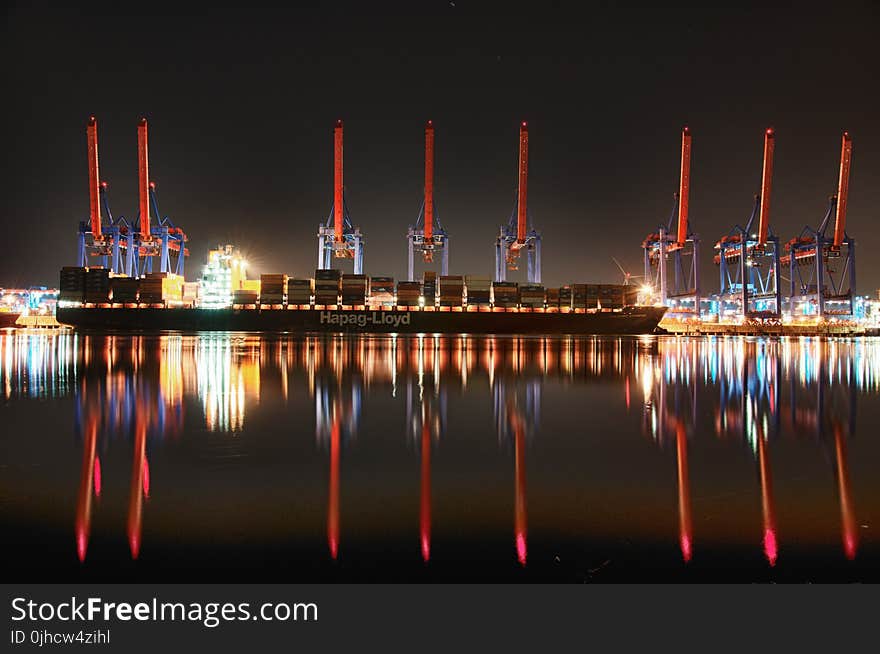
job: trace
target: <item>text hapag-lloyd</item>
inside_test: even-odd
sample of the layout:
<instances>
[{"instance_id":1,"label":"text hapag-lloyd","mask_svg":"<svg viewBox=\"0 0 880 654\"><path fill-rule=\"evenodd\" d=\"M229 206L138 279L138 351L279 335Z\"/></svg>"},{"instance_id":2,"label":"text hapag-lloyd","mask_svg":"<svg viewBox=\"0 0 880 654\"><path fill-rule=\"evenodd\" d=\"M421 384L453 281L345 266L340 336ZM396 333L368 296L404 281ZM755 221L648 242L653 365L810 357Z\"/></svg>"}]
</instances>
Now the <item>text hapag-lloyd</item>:
<instances>
[{"instance_id":1,"label":"text hapag-lloyd","mask_svg":"<svg viewBox=\"0 0 880 654\"><path fill-rule=\"evenodd\" d=\"M320 314L320 324L325 325L347 326L348 325L364 327L368 325L385 325L396 327L403 325L409 325L411 320L411 316L410 312L401 313L375 312L369 312L347 313L328 311L322 311Z\"/></svg>"}]
</instances>

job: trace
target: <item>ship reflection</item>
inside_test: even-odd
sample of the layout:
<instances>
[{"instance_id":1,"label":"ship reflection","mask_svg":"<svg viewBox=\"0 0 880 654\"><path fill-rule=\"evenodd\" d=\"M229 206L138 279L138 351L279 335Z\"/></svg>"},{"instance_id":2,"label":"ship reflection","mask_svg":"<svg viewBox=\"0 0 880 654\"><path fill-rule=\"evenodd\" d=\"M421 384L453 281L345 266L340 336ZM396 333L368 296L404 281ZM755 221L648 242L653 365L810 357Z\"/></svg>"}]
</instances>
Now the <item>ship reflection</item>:
<instances>
[{"instance_id":1,"label":"ship reflection","mask_svg":"<svg viewBox=\"0 0 880 654\"><path fill-rule=\"evenodd\" d=\"M81 446L75 520L76 553L80 561L87 560L92 518L102 496L120 491L107 487L109 452L130 451L128 518L125 527L132 559L143 551L143 525L151 491L151 453L166 440L184 435L184 404L191 397L192 423L229 439L248 430L249 416L259 402L305 400L314 407L316 448L328 454L326 527L331 559L340 557L342 458L358 436L363 414L376 396L392 399L403 416L403 431L420 464L418 550L425 564L432 559L432 466L446 435L449 413L464 392L489 394L493 423L482 427L513 460L513 533L515 558L523 567L528 560L527 451L539 446L543 398L549 385L588 397L594 384L615 390L620 411L638 409L641 394L642 431L661 450L675 457L675 475L677 515L676 538L683 562L694 560L702 523L692 504L691 472L702 464L694 449L708 437L747 450L755 463L755 504L754 543L770 567L783 560L786 525L777 515L773 485L773 468L779 439L808 439L828 460L829 487L837 497L843 555L852 560L858 552L858 525L847 451L856 431L856 400L859 392L880 393L880 342L801 339L515 338L423 335L390 337L267 337L234 335L137 337L86 335L27 336L15 334L0 336L0 388L8 400L74 395L77 433ZM156 472L155 492L162 493L161 471Z\"/></svg>"}]
</instances>

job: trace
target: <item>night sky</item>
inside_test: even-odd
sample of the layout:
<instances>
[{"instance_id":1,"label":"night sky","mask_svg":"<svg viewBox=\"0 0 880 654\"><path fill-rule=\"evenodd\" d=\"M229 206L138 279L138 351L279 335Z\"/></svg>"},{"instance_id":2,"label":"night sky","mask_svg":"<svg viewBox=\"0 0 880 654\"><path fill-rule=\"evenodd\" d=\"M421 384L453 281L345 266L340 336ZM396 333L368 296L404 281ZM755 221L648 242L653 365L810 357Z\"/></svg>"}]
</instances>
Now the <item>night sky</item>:
<instances>
[{"instance_id":1,"label":"night sky","mask_svg":"<svg viewBox=\"0 0 880 654\"><path fill-rule=\"evenodd\" d=\"M622 281L612 256L639 275L642 239L669 215L679 173L680 128L687 123L693 134L691 218L703 244L704 293L718 290L710 247L735 224L747 221L760 182L763 129L772 126L777 132L771 227L784 241L820 221L836 187L841 133L847 129L855 140L847 228L859 246L858 292L880 288L880 231L876 228L880 203L880 19L873 3L757 8L627 8L544 2L488 6L457 0L406 4L367 1L353 8L269 9L255 4L188 8L186 4L142 3L139 14L97 1L87 11L46 3L20 3L6 10L2 36L6 159L2 183L5 254L0 260L0 285L57 284L58 268L76 263L76 224L89 216L85 125L90 114L98 118L102 178L108 182L112 211L133 219L137 213L136 125L141 115L149 118L151 178L157 183L160 209L189 234L188 279L197 278L209 248L228 241L240 246L259 271L307 275L316 268L316 228L329 214L332 198L332 127L337 118L345 120L345 194L354 221L366 235L365 273L403 278L406 270L405 228L416 219L422 198L424 122L432 118L436 127L436 208L451 237L450 273L491 275L497 227L509 218L515 199L518 122L530 125L530 214L544 237L544 283Z\"/></svg>"}]
</instances>

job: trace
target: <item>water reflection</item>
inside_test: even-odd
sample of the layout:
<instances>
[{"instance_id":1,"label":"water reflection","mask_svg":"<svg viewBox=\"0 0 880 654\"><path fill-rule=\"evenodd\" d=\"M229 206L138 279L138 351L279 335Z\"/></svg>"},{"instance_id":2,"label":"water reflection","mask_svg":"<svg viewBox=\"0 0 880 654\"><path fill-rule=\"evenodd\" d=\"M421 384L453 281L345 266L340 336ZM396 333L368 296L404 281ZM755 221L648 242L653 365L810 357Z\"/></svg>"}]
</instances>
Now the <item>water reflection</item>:
<instances>
[{"instance_id":1,"label":"water reflection","mask_svg":"<svg viewBox=\"0 0 880 654\"><path fill-rule=\"evenodd\" d=\"M770 566L775 566L779 552L768 441L779 438L783 432L800 438L812 434L821 448L828 449L828 434L833 435L835 468L845 555L851 560L856 554L857 532L850 491L846 455L846 436L855 436L857 390L877 391L878 344L870 341L841 342L816 339L784 340L716 339L694 340L678 339L660 349L658 364L646 362L638 368L645 396L645 430L661 445L673 435L676 440L678 471L681 552L686 562L692 557L692 543L687 455L688 424L694 425L699 408L699 385L718 390L709 397L717 438L738 438L752 451L757 465L763 524L762 541L764 554Z\"/></svg>"},{"instance_id":2,"label":"water reflection","mask_svg":"<svg viewBox=\"0 0 880 654\"><path fill-rule=\"evenodd\" d=\"M839 506L841 540L844 557L854 560L860 543L847 455L848 441L855 436L858 394L880 395L880 343L874 340L779 339L483 338L460 336L274 338L234 335L129 337L66 334L56 335L14 333L0 336L0 384L6 399L74 397L76 433L82 447L74 524L76 555L86 561L93 513L102 494L102 456L113 447L132 452L126 533L132 559L141 553L144 515L149 506L151 453L167 439L195 438L200 428L232 440L245 432L264 391L277 392L284 402L307 398L314 408L315 446L328 457L326 539L332 560L340 554L342 456L359 436L362 420L377 397L387 398L401 409L404 437L419 462L418 551L426 565L432 557L432 456L447 438L449 415L467 391L489 396L499 456L512 456L514 559L524 567L528 561L527 454L555 435L543 432L542 403L548 388L573 388L585 398L596 383L615 390L622 408L641 413L642 432L659 450L674 453L677 494L677 539L682 560L689 563L697 554L691 473L702 461L692 455L695 442L710 438L741 443L753 459L761 520L753 539L771 568L784 553L784 525L779 522L773 487L773 443L781 439L811 439L828 458ZM475 433L494 433L490 425L474 427ZM198 409L186 422L186 406Z\"/></svg>"},{"instance_id":3,"label":"water reflection","mask_svg":"<svg viewBox=\"0 0 880 654\"><path fill-rule=\"evenodd\" d=\"M447 387L440 385L440 369L434 362L439 349L439 337L427 338L421 336L409 344L415 351L416 366L405 369L400 375L405 379L406 429L407 436L420 456L419 523L419 543L422 560L427 564L431 555L431 517L432 501L431 462L432 448L439 443L446 429L447 417ZM403 361L407 359L402 352L408 344L404 342L400 354L395 352L396 361Z\"/></svg>"}]
</instances>

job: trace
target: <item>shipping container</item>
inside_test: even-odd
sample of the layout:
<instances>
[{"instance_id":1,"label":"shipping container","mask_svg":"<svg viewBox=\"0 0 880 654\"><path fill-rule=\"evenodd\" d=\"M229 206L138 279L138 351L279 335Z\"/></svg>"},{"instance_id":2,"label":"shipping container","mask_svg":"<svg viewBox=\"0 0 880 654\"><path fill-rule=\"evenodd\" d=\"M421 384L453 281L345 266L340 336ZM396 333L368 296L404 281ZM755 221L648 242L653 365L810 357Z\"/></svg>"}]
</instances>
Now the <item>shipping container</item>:
<instances>
[{"instance_id":1,"label":"shipping container","mask_svg":"<svg viewBox=\"0 0 880 654\"><path fill-rule=\"evenodd\" d=\"M287 301L288 305L309 305L312 300L312 296L314 292L315 284L313 279L296 278L288 280L288 294Z\"/></svg>"},{"instance_id":2,"label":"shipping container","mask_svg":"<svg viewBox=\"0 0 880 654\"><path fill-rule=\"evenodd\" d=\"M109 288L110 271L107 269L99 267L92 267L86 270L85 278L86 288Z\"/></svg>"},{"instance_id":3,"label":"shipping container","mask_svg":"<svg viewBox=\"0 0 880 654\"><path fill-rule=\"evenodd\" d=\"M258 294L252 291L240 289L235 289L232 294L233 304L236 305L257 304Z\"/></svg>"},{"instance_id":4,"label":"shipping container","mask_svg":"<svg viewBox=\"0 0 880 654\"><path fill-rule=\"evenodd\" d=\"M164 302L163 281L163 277L151 277L147 276L139 280L139 294L138 299L140 304L160 304Z\"/></svg>"},{"instance_id":5,"label":"shipping container","mask_svg":"<svg viewBox=\"0 0 880 654\"><path fill-rule=\"evenodd\" d=\"M322 286L316 281L316 286L314 291L315 303L320 304L337 304L339 299L341 289L330 286Z\"/></svg>"},{"instance_id":6,"label":"shipping container","mask_svg":"<svg viewBox=\"0 0 880 654\"><path fill-rule=\"evenodd\" d=\"M288 292L294 289L301 290L306 289L310 292L314 290L315 284L314 280L309 278L296 278L288 280Z\"/></svg>"},{"instance_id":7,"label":"shipping container","mask_svg":"<svg viewBox=\"0 0 880 654\"><path fill-rule=\"evenodd\" d=\"M487 306L491 304L490 293L486 291L470 291L467 295L467 306Z\"/></svg>"},{"instance_id":8,"label":"shipping container","mask_svg":"<svg viewBox=\"0 0 880 654\"><path fill-rule=\"evenodd\" d=\"M342 277L342 271L338 269L316 269L314 278L316 281L339 281Z\"/></svg>"},{"instance_id":9,"label":"shipping container","mask_svg":"<svg viewBox=\"0 0 880 654\"><path fill-rule=\"evenodd\" d=\"M419 306L421 297L421 286L420 282L402 281L397 283L397 304L401 306Z\"/></svg>"},{"instance_id":10,"label":"shipping container","mask_svg":"<svg viewBox=\"0 0 880 654\"><path fill-rule=\"evenodd\" d=\"M288 291L288 275L284 274L276 273L274 274L262 274L260 278L260 287L261 303L281 304L283 300L275 301L276 297L286 295ZM271 303L263 298L272 298Z\"/></svg>"},{"instance_id":11,"label":"shipping container","mask_svg":"<svg viewBox=\"0 0 880 654\"><path fill-rule=\"evenodd\" d=\"M436 281L425 281L422 288L422 297L424 297L425 305L428 306L435 306L437 297L436 290Z\"/></svg>"},{"instance_id":12,"label":"shipping container","mask_svg":"<svg viewBox=\"0 0 880 654\"><path fill-rule=\"evenodd\" d=\"M395 302L395 281L393 277L385 276L371 276L369 282L369 301L371 304L388 305L393 305Z\"/></svg>"},{"instance_id":13,"label":"shipping container","mask_svg":"<svg viewBox=\"0 0 880 654\"><path fill-rule=\"evenodd\" d=\"M465 290L468 305L486 305L490 304L491 296L491 281L487 278L482 279L466 281Z\"/></svg>"},{"instance_id":14,"label":"shipping container","mask_svg":"<svg viewBox=\"0 0 880 654\"><path fill-rule=\"evenodd\" d=\"M471 290L482 291L490 291L492 282L490 277L480 276L473 276L469 275L464 277L464 284L467 292L470 294Z\"/></svg>"},{"instance_id":15,"label":"shipping container","mask_svg":"<svg viewBox=\"0 0 880 654\"><path fill-rule=\"evenodd\" d=\"M492 285L492 301L496 307L509 308L516 307L519 303L519 285L515 282L494 282Z\"/></svg>"},{"instance_id":16,"label":"shipping container","mask_svg":"<svg viewBox=\"0 0 880 654\"><path fill-rule=\"evenodd\" d=\"M573 305L573 294L571 286L567 285L559 288L559 308L564 310L565 309L571 309Z\"/></svg>"},{"instance_id":17,"label":"shipping container","mask_svg":"<svg viewBox=\"0 0 880 654\"><path fill-rule=\"evenodd\" d=\"M464 278L461 276L440 276L439 281L438 288L441 306L462 306L464 298Z\"/></svg>"},{"instance_id":18,"label":"shipping container","mask_svg":"<svg viewBox=\"0 0 880 654\"><path fill-rule=\"evenodd\" d=\"M286 297L284 294L274 293L261 293L259 297L261 305L282 305L284 302Z\"/></svg>"},{"instance_id":19,"label":"shipping container","mask_svg":"<svg viewBox=\"0 0 880 654\"><path fill-rule=\"evenodd\" d=\"M348 305L364 305L368 289L368 277L365 275L343 275L341 286L342 303Z\"/></svg>"}]
</instances>

